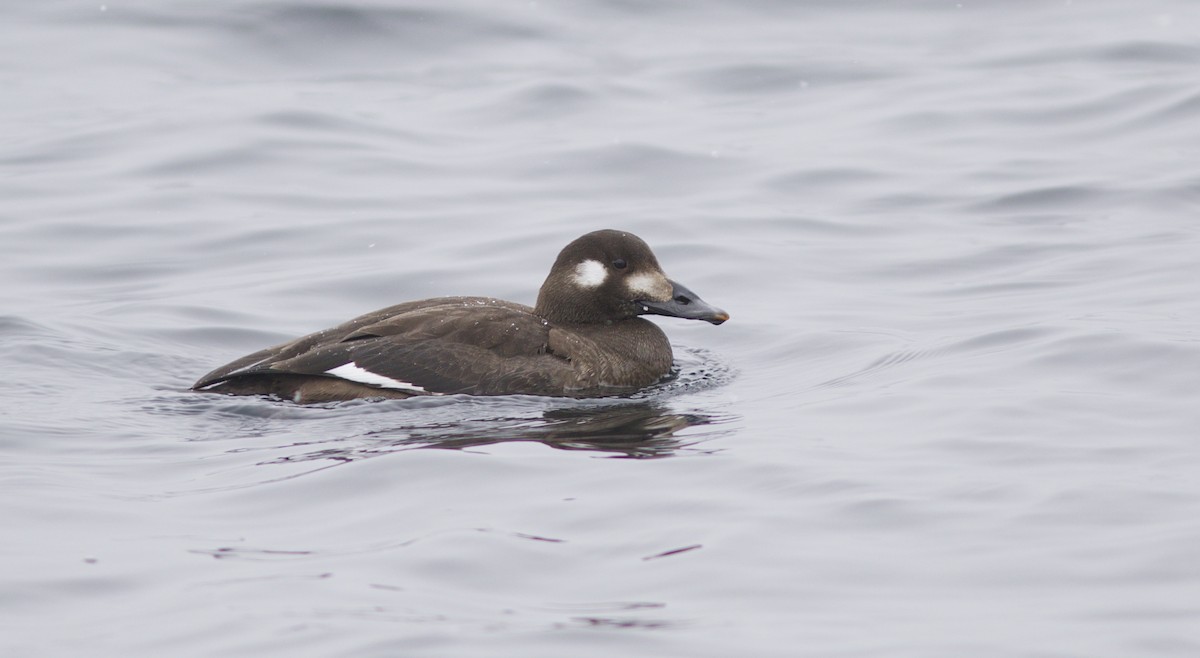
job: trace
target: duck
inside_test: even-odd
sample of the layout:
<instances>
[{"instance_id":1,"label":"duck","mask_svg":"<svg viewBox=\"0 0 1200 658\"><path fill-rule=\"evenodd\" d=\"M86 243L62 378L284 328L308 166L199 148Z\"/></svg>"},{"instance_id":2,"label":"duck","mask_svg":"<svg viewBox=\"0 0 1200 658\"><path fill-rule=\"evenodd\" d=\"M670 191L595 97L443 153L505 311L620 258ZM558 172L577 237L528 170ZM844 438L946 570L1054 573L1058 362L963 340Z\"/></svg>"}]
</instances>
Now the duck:
<instances>
[{"instance_id":1,"label":"duck","mask_svg":"<svg viewBox=\"0 0 1200 658\"><path fill-rule=\"evenodd\" d=\"M664 331L642 316L659 315L722 324L731 317L664 273L649 245L631 232L607 229L588 233L567 244L558 255L538 293L535 307L488 297L445 297L405 302L365 314L336 326L249 354L208 373L193 384L190 390L231 395L270 396L300 404L367 399L464 394L477 396L522 395L581 398L630 394L668 378L673 364L673 351Z\"/></svg>"}]
</instances>

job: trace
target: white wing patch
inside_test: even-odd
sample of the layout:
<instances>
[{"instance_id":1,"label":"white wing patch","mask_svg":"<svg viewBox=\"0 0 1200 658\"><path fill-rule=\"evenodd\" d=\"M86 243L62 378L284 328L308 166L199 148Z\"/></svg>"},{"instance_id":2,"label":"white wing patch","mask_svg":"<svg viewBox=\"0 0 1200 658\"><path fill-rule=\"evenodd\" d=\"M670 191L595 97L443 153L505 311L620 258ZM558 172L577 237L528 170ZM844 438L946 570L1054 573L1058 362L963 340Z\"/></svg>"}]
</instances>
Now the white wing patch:
<instances>
[{"instance_id":1,"label":"white wing patch","mask_svg":"<svg viewBox=\"0 0 1200 658\"><path fill-rule=\"evenodd\" d=\"M607 271L604 265L596 260L589 259L581 262L576 266L573 280L576 285L585 288L594 288L599 286L604 283L608 275Z\"/></svg>"},{"instance_id":2,"label":"white wing patch","mask_svg":"<svg viewBox=\"0 0 1200 658\"><path fill-rule=\"evenodd\" d=\"M356 363L352 362L325 371L325 373L337 377L358 383L366 384L385 388L419 392L428 392L423 387L374 373L359 367Z\"/></svg>"}]
</instances>

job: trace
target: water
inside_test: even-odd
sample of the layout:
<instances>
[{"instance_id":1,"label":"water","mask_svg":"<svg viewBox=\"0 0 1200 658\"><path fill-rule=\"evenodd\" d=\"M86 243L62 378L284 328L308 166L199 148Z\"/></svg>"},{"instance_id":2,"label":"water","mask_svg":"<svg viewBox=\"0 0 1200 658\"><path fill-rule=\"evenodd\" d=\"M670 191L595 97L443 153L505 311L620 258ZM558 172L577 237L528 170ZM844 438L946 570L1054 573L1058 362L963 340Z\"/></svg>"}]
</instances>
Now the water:
<instances>
[{"instance_id":1,"label":"water","mask_svg":"<svg viewBox=\"0 0 1200 658\"><path fill-rule=\"evenodd\" d=\"M976 656L1194 656L1200 653L1200 443L1200 237L1199 8L1190 2L637 2L593 0L498 3L78 2L8 3L0 24L0 472L0 653L4 656ZM677 348L679 380L627 399L456 398L310 406L186 393L197 376L240 355L398 301L443 295L489 295L530 304L559 247L588 230L630 229L651 243L668 273L733 315L724 326L661 319Z\"/></svg>"}]
</instances>

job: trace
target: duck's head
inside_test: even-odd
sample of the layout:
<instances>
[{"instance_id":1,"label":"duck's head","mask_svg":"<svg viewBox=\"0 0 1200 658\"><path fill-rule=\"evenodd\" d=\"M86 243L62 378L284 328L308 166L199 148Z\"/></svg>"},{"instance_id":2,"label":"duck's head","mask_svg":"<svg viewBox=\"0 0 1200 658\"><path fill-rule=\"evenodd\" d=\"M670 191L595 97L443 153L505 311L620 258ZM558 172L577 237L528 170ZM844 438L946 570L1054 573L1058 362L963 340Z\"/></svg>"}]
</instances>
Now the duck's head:
<instances>
[{"instance_id":1,"label":"duck's head","mask_svg":"<svg viewBox=\"0 0 1200 658\"><path fill-rule=\"evenodd\" d=\"M645 242L631 233L615 230L601 230L586 234L568 244L560 253L539 293L535 312L551 322L573 324L609 323L640 315L653 314L701 320L719 325L730 318L726 312L708 304L684 286L668 278L661 268L655 256Z\"/></svg>"}]
</instances>

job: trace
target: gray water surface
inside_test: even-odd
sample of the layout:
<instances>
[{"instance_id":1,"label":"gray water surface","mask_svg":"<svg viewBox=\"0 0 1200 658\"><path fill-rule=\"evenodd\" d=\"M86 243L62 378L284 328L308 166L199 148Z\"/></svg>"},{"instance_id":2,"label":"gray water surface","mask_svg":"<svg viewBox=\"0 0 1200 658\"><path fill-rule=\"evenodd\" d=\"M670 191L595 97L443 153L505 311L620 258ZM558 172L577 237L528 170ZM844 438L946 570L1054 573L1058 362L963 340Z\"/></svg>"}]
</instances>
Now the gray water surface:
<instances>
[{"instance_id":1,"label":"gray water surface","mask_svg":"<svg viewBox=\"0 0 1200 658\"><path fill-rule=\"evenodd\" d=\"M1012 2L649 2L606 0L512 2L8 2L0 14L0 337L0 656L910 657L1200 656L1200 165L1200 6L1184 0ZM678 379L629 398L577 401L534 397L454 398L309 406L186 392L197 376L249 352L402 300L482 294L531 304L559 248L585 231L628 229L650 242L667 272L733 316L725 325L658 319L676 347Z\"/></svg>"}]
</instances>

